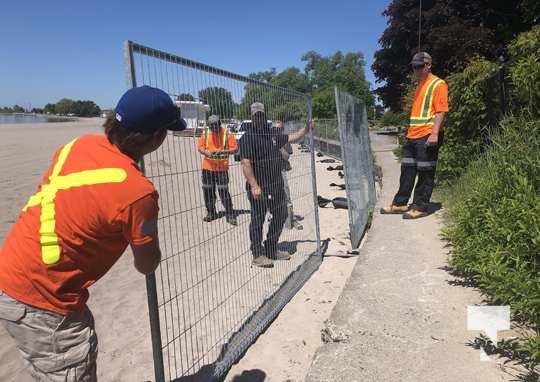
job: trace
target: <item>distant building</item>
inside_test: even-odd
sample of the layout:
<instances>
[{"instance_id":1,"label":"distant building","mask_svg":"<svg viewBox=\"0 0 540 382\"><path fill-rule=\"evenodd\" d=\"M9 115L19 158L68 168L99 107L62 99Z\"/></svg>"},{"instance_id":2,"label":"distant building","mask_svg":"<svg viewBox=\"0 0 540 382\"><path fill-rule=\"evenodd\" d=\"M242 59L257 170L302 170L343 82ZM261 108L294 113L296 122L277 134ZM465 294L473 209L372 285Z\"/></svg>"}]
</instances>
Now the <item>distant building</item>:
<instances>
[{"instance_id":1,"label":"distant building","mask_svg":"<svg viewBox=\"0 0 540 382\"><path fill-rule=\"evenodd\" d=\"M178 100L174 103L180 108L182 117L186 121L188 129L192 129L203 128L206 126L206 115L210 109L209 105L203 103L199 101L182 101Z\"/></svg>"},{"instance_id":2,"label":"distant building","mask_svg":"<svg viewBox=\"0 0 540 382\"><path fill-rule=\"evenodd\" d=\"M101 111L101 117L103 118L107 118L113 111L109 109L106 109Z\"/></svg>"}]
</instances>

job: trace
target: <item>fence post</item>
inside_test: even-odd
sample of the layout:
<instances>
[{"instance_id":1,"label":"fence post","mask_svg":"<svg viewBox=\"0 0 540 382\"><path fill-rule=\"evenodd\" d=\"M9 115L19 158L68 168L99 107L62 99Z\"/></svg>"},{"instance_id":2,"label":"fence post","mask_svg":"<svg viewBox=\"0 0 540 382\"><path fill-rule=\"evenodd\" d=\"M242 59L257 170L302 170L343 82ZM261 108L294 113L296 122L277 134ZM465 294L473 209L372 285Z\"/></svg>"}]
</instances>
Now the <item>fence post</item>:
<instances>
[{"instance_id":1,"label":"fence post","mask_svg":"<svg viewBox=\"0 0 540 382\"><path fill-rule=\"evenodd\" d=\"M314 209L315 227L316 232L317 252L318 256L322 256L320 236L320 226L318 209L317 190L316 171L315 154L314 135L314 131L310 127L310 141L311 145L310 149L311 157L312 184L313 194ZM312 123L312 100L311 95L308 95L307 103L308 109L308 123ZM319 142L320 145L320 139Z\"/></svg>"},{"instance_id":2,"label":"fence post","mask_svg":"<svg viewBox=\"0 0 540 382\"><path fill-rule=\"evenodd\" d=\"M148 304L149 316L154 365L154 371L156 382L165 382L163 356L162 350L161 335L159 316L159 310L157 294L157 290L155 273L154 272L146 276L147 300ZM124 57L128 88L136 87L136 81L132 42L128 40L124 42ZM144 157L139 161L139 166L142 172L145 173Z\"/></svg>"},{"instance_id":3,"label":"fence post","mask_svg":"<svg viewBox=\"0 0 540 382\"><path fill-rule=\"evenodd\" d=\"M505 81L505 65L504 60L501 56L501 65L499 69L499 78L500 95L501 109L504 115L507 111L506 98L506 89L504 81Z\"/></svg>"}]
</instances>

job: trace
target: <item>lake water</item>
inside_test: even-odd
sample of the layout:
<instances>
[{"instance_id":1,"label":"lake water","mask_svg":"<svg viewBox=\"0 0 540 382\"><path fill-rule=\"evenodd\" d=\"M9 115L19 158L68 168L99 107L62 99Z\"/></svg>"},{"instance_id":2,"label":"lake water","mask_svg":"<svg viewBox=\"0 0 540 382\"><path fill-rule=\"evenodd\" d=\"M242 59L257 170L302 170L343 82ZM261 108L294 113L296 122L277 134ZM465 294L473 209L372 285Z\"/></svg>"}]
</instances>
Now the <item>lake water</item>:
<instances>
[{"instance_id":1,"label":"lake water","mask_svg":"<svg viewBox=\"0 0 540 382\"><path fill-rule=\"evenodd\" d=\"M26 124L35 123L58 122L66 122L74 119L61 117L52 116L34 115L12 114L0 114L0 124Z\"/></svg>"}]
</instances>

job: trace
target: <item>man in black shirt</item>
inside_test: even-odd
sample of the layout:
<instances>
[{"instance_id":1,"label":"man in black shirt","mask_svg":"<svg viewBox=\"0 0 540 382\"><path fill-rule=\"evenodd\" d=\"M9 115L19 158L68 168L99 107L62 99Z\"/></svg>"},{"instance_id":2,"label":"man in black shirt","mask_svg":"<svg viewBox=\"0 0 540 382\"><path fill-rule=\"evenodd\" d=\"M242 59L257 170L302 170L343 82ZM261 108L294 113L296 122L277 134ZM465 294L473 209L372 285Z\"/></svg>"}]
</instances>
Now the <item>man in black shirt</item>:
<instances>
[{"instance_id":1,"label":"man in black shirt","mask_svg":"<svg viewBox=\"0 0 540 382\"><path fill-rule=\"evenodd\" d=\"M273 260L289 260L290 256L287 252L279 251L277 246L284 223L287 218L287 202L282 175L282 157L280 149L289 143L293 143L302 139L310 129L311 123L306 124L306 127L287 135L272 129L267 120L263 103L256 102L251 105L252 126L244 135L240 141L240 152L243 171L247 181L246 188L251 207L250 239L253 258L252 265L262 267L273 267ZM268 211L272 216L266 239L263 246L262 239L262 234L265 217Z\"/></svg>"}]
</instances>

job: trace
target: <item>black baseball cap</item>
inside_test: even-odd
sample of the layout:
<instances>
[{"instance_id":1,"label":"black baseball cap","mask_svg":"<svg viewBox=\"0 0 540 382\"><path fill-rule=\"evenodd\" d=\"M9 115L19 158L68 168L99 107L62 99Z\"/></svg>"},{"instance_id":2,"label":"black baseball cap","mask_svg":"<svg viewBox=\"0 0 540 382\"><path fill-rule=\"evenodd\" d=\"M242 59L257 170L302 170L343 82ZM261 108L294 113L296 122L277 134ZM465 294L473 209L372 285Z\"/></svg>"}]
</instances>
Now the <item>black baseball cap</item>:
<instances>
[{"instance_id":1,"label":"black baseball cap","mask_svg":"<svg viewBox=\"0 0 540 382\"><path fill-rule=\"evenodd\" d=\"M115 109L115 118L125 129L144 134L151 134L161 129L165 128L172 131L183 131L187 126L186 121L182 119L180 109L173 102L170 96L163 90L144 85L146 86L136 87L129 90L121 97Z\"/></svg>"}]
</instances>

